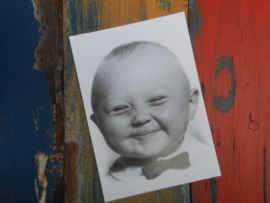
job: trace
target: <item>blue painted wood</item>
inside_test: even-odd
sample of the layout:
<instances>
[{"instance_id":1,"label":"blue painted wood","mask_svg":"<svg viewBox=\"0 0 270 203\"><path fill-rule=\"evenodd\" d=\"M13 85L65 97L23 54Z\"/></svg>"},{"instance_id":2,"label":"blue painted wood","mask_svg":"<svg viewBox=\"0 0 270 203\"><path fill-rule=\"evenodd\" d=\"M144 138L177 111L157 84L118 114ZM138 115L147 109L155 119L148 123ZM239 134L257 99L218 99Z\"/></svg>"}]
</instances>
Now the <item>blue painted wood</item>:
<instances>
[{"instance_id":1,"label":"blue painted wood","mask_svg":"<svg viewBox=\"0 0 270 203\"><path fill-rule=\"evenodd\" d=\"M40 24L34 17L34 8L31 1L22 1L10 0L8 1L0 1L0 28L1 32L0 37L0 203L15 202L37 202L41 199L44 188L40 183L38 179L38 172L37 157L42 153L48 157L45 173L43 179L48 181L48 185L46 191L46 202L53 202L57 191L57 183L61 174L59 167L59 161L53 155L57 153L55 145L56 126L55 122L53 98L49 96L50 92L49 84L46 80L46 73L38 71L33 68L36 61L34 54L40 38L42 34L38 32Z\"/></svg>"}]
</instances>

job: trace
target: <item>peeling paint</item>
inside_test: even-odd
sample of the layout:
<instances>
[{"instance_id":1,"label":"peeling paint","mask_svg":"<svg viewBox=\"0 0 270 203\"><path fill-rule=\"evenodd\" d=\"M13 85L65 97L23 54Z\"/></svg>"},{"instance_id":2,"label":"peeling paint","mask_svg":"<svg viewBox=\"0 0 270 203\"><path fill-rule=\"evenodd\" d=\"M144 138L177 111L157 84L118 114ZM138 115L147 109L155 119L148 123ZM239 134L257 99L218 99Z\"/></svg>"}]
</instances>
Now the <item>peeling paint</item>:
<instances>
[{"instance_id":1,"label":"peeling paint","mask_svg":"<svg viewBox=\"0 0 270 203\"><path fill-rule=\"evenodd\" d=\"M159 191L157 194L157 203L163 203L163 200Z\"/></svg>"},{"instance_id":2,"label":"peeling paint","mask_svg":"<svg viewBox=\"0 0 270 203\"><path fill-rule=\"evenodd\" d=\"M203 83L201 86L201 89L203 97L204 99L205 93L205 85Z\"/></svg>"},{"instance_id":3,"label":"peeling paint","mask_svg":"<svg viewBox=\"0 0 270 203\"><path fill-rule=\"evenodd\" d=\"M41 33L39 44L36 48L35 54L36 62L33 68L39 71L43 71L46 75L46 79L49 84L50 94L49 96L53 99L53 105L57 102L56 94L59 92L63 92L63 64L62 60L63 52L63 21L62 17L63 9L63 5L61 0L45 1L47 0L32 0L33 5L34 9L34 15L38 22L40 22L40 26L38 31ZM58 100L59 103L61 100Z\"/></svg>"},{"instance_id":4,"label":"peeling paint","mask_svg":"<svg viewBox=\"0 0 270 203\"><path fill-rule=\"evenodd\" d=\"M145 1L140 1L140 7L139 12L140 12L138 16L139 16L139 21L143 21L148 19L147 10L147 4L146 6Z\"/></svg>"},{"instance_id":5,"label":"peeling paint","mask_svg":"<svg viewBox=\"0 0 270 203\"><path fill-rule=\"evenodd\" d=\"M230 74L231 74L232 79L231 82L231 88L228 93L228 97L224 98L225 97L220 97L215 95L213 96L214 104L215 108L219 110L224 114L224 113L228 113L232 107L235 99L236 89L236 81L235 70L232 57L228 56L223 56L219 59L218 60L218 67L216 68L215 79L216 81L222 69L228 69Z\"/></svg>"},{"instance_id":6,"label":"peeling paint","mask_svg":"<svg viewBox=\"0 0 270 203\"><path fill-rule=\"evenodd\" d=\"M37 179L35 179L35 192L38 202L39 200L39 191L37 183Z\"/></svg>"},{"instance_id":7,"label":"peeling paint","mask_svg":"<svg viewBox=\"0 0 270 203\"><path fill-rule=\"evenodd\" d=\"M264 146L263 151L263 166L264 164L263 171L263 181L264 179L263 183L263 187L264 199L264 203L267 203L267 197L266 182L267 184L266 176L266 172L267 174L266 169L266 149Z\"/></svg>"},{"instance_id":8,"label":"peeling paint","mask_svg":"<svg viewBox=\"0 0 270 203\"><path fill-rule=\"evenodd\" d=\"M196 195L192 196L192 198L191 202L193 203L197 203L196 196L194 196Z\"/></svg>"},{"instance_id":9,"label":"peeling paint","mask_svg":"<svg viewBox=\"0 0 270 203\"><path fill-rule=\"evenodd\" d=\"M167 10L167 12L170 12L171 8L171 1L169 0L156 0L157 5L159 2L162 6L163 10Z\"/></svg>"},{"instance_id":10,"label":"peeling paint","mask_svg":"<svg viewBox=\"0 0 270 203\"><path fill-rule=\"evenodd\" d=\"M35 118L37 119L33 118L36 128L36 131L38 131L38 122L39 118Z\"/></svg>"},{"instance_id":11,"label":"peeling paint","mask_svg":"<svg viewBox=\"0 0 270 203\"><path fill-rule=\"evenodd\" d=\"M197 5L196 0L189 0L189 19L188 17L189 31L191 40L193 49L194 52L195 48L195 41L196 35L200 34L200 30L202 26L203 22L203 20L202 13L200 9Z\"/></svg>"},{"instance_id":12,"label":"peeling paint","mask_svg":"<svg viewBox=\"0 0 270 203\"><path fill-rule=\"evenodd\" d=\"M235 138L234 136L233 145L233 149L235 152Z\"/></svg>"},{"instance_id":13,"label":"peeling paint","mask_svg":"<svg viewBox=\"0 0 270 203\"><path fill-rule=\"evenodd\" d=\"M208 182L206 180L205 185L205 190L207 190Z\"/></svg>"},{"instance_id":14,"label":"peeling paint","mask_svg":"<svg viewBox=\"0 0 270 203\"><path fill-rule=\"evenodd\" d=\"M38 153L35 158L37 165L37 172L38 170L37 181L35 178L35 191L37 195L37 197L39 201L39 203L44 203L46 202L47 190L48 182L45 171L46 170L46 166L48 161L48 157L45 153L39 152ZM40 186L42 191L40 193L40 190L38 186Z\"/></svg>"},{"instance_id":15,"label":"peeling paint","mask_svg":"<svg viewBox=\"0 0 270 203\"><path fill-rule=\"evenodd\" d=\"M42 106L38 107L37 107L36 111L37 111L35 115L35 112L32 113L34 117L33 118L35 124L36 130L37 132L39 128L39 115L40 117L39 109L43 108L42 107Z\"/></svg>"},{"instance_id":16,"label":"peeling paint","mask_svg":"<svg viewBox=\"0 0 270 203\"><path fill-rule=\"evenodd\" d=\"M212 136L215 132L215 129L211 129Z\"/></svg>"},{"instance_id":17,"label":"peeling paint","mask_svg":"<svg viewBox=\"0 0 270 203\"><path fill-rule=\"evenodd\" d=\"M35 54L36 62L34 65L34 69L45 73L47 81L49 85L49 96L52 98L53 114L52 126L54 124L55 130L51 131L47 131L48 136L54 139L52 145L50 145L50 149L55 156L51 155L50 158L50 165L49 165L51 173L49 177L53 176L52 184L57 184L53 191L53 200L59 202L63 201L64 181L64 155L63 157L64 149L64 112L63 83L63 0L54 0L50 1L44 0L31 0L34 8L34 15L36 19L40 24L38 32L40 33L39 45L36 47ZM36 115L34 122L36 126L36 130L38 130L38 120ZM53 163L56 167L55 169L51 169Z\"/></svg>"},{"instance_id":18,"label":"peeling paint","mask_svg":"<svg viewBox=\"0 0 270 203\"><path fill-rule=\"evenodd\" d=\"M213 203L217 203L218 201L218 191L216 178L211 178L210 181L211 189L210 187L211 202Z\"/></svg>"}]
</instances>

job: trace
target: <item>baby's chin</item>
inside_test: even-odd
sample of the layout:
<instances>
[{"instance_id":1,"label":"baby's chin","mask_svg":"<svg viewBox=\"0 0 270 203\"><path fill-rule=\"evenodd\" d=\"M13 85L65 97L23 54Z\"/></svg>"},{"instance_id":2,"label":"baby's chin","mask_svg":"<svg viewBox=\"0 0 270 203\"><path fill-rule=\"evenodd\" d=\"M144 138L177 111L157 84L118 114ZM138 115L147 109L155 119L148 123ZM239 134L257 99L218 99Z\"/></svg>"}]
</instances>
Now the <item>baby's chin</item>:
<instances>
[{"instance_id":1,"label":"baby's chin","mask_svg":"<svg viewBox=\"0 0 270 203\"><path fill-rule=\"evenodd\" d=\"M164 156L164 154L169 154L178 149L182 142L184 136L180 136L176 134L169 134L168 136L167 132L163 131L164 130L160 130L145 135L135 136L131 136L125 139L118 140L118 142L110 142L110 140L106 140L108 141L107 143L113 151L123 156L135 158L147 158Z\"/></svg>"},{"instance_id":2,"label":"baby's chin","mask_svg":"<svg viewBox=\"0 0 270 203\"><path fill-rule=\"evenodd\" d=\"M139 158L144 159L161 157L166 156L172 153L178 149L180 147L181 143L177 145L174 143L175 144L160 146L135 146L131 151L131 148L120 148L119 146L117 150L111 149L113 150L120 155L132 158Z\"/></svg>"}]
</instances>

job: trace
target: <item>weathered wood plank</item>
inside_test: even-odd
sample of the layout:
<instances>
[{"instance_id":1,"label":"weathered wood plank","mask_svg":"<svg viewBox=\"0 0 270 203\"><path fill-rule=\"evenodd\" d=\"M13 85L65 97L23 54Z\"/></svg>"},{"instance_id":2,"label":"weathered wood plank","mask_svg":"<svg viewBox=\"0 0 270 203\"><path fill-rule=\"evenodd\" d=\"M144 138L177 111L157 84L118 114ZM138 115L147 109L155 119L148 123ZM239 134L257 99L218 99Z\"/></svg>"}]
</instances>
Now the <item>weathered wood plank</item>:
<instances>
[{"instance_id":1,"label":"weathered wood plank","mask_svg":"<svg viewBox=\"0 0 270 203\"><path fill-rule=\"evenodd\" d=\"M188 11L188 0L128 0L130 1L122 0L64 0L64 62L65 68L64 75L65 87L65 118L66 148L65 152L66 174L66 202L104 202L97 170L87 124L74 64L68 39L68 36L123 25L174 13L182 11ZM186 185L149 193L116 201L115 202L189 202L189 185Z\"/></svg>"},{"instance_id":2,"label":"weathered wood plank","mask_svg":"<svg viewBox=\"0 0 270 203\"><path fill-rule=\"evenodd\" d=\"M269 179L270 171L268 164L269 160L270 140L269 136L270 130L270 108L269 104L270 74L269 64L270 60L270 18L269 14L270 2L261 0L257 1L253 0L247 1L220 0L216 1L190 0L190 30L192 34L196 61L201 83L205 93L204 97L219 161L221 167L222 177L203 181L192 184L192 202L231 202L269 202L270 198L269 192L270 188L270 183Z\"/></svg>"},{"instance_id":3,"label":"weathered wood plank","mask_svg":"<svg viewBox=\"0 0 270 203\"><path fill-rule=\"evenodd\" d=\"M1 165L0 170L0 202L60 202L64 200L63 149L64 130L63 119L63 99L62 44L62 0L56 0L46 1L44 0L35 0L31 1L0 1L1 10L0 17L1 21L0 26L1 31L0 54L1 58L0 69L0 161Z\"/></svg>"}]
</instances>

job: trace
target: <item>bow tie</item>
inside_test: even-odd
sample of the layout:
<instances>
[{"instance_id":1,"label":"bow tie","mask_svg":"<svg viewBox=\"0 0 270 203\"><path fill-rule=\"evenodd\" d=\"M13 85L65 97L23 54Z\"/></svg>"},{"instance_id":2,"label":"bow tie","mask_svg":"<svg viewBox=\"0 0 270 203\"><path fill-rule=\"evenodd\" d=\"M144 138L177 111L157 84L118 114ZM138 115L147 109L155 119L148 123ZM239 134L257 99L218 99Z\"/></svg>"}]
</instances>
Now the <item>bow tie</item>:
<instances>
[{"instance_id":1,"label":"bow tie","mask_svg":"<svg viewBox=\"0 0 270 203\"><path fill-rule=\"evenodd\" d=\"M169 159L164 159L157 162L151 163L142 167L142 169L143 173L148 180L151 179L153 179L161 175L163 171L170 169L185 169L191 166L190 162L189 161L189 154L186 152L184 152L180 154Z\"/></svg>"}]
</instances>

